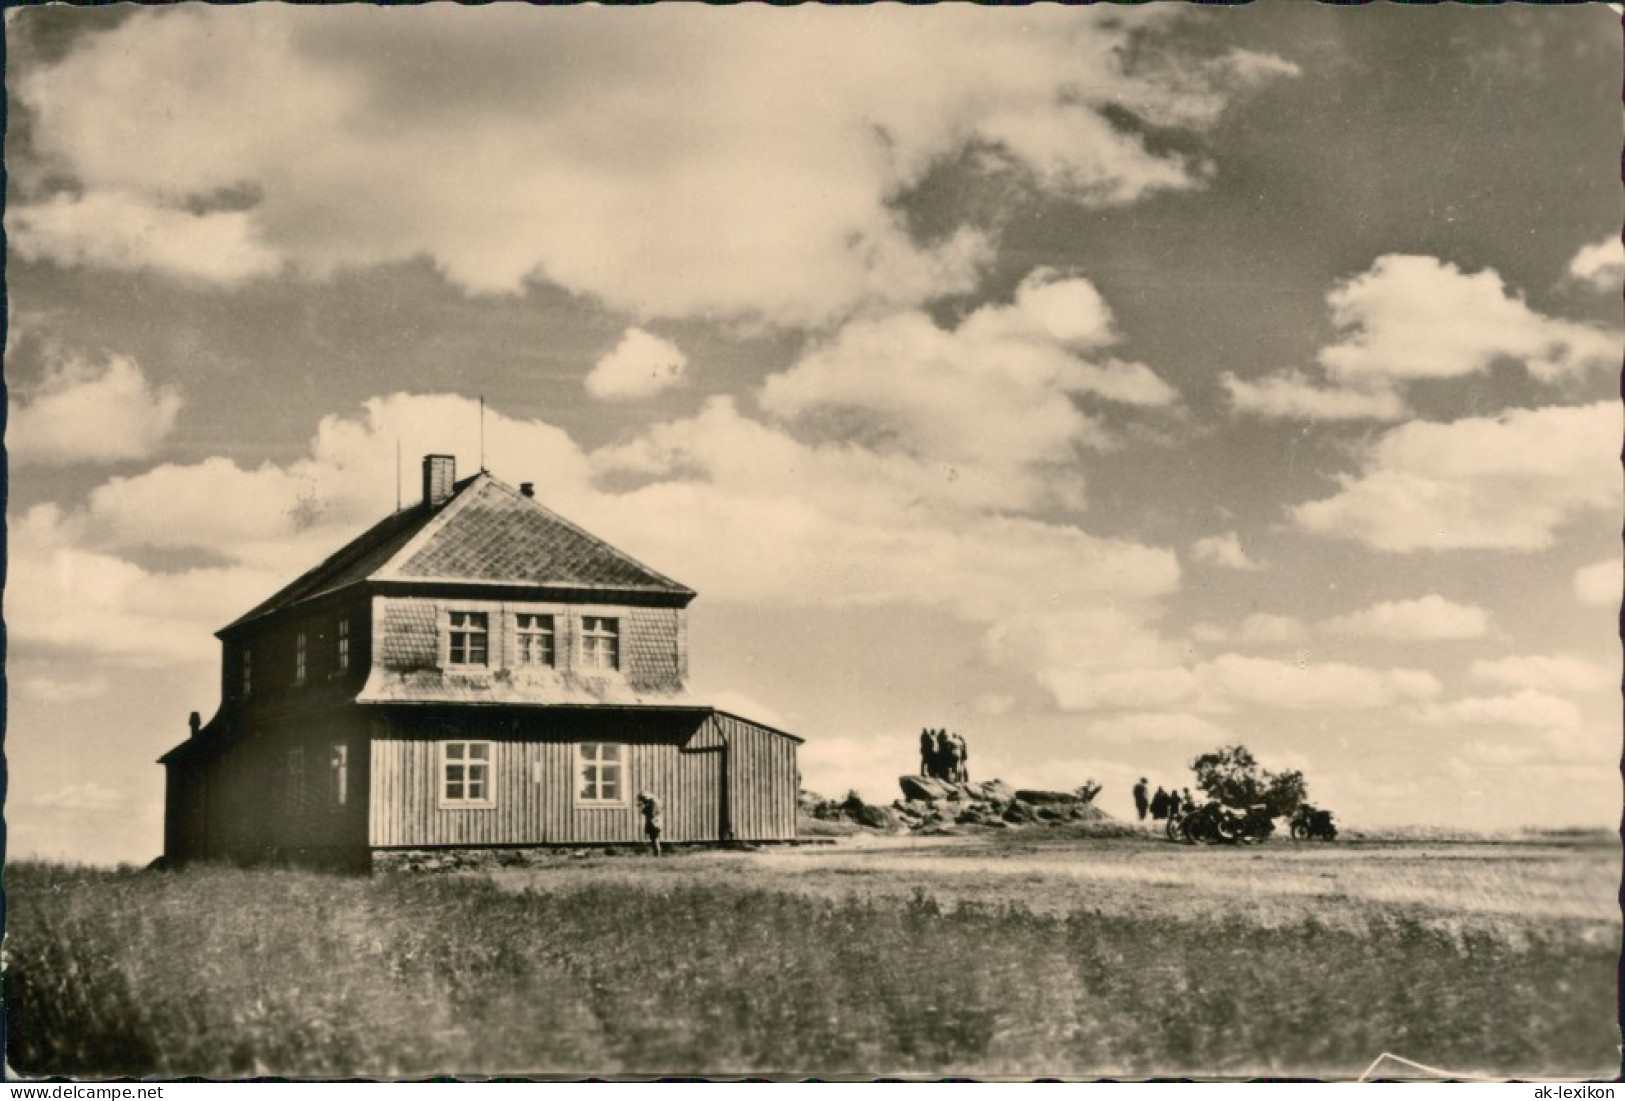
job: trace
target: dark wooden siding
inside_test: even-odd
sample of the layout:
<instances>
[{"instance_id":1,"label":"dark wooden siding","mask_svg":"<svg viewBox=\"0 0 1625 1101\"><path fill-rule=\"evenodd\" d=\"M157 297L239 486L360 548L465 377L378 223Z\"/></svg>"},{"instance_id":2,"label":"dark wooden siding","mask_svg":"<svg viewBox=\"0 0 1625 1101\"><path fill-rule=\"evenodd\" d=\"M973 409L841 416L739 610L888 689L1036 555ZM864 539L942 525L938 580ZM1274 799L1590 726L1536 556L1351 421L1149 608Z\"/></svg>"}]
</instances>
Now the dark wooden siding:
<instances>
[{"instance_id":1,"label":"dark wooden siding","mask_svg":"<svg viewBox=\"0 0 1625 1101\"><path fill-rule=\"evenodd\" d=\"M796 837L799 778L796 741L770 729L732 715L716 713L709 724L727 744L730 769L730 814L734 835L738 840L788 840Z\"/></svg>"},{"instance_id":2,"label":"dark wooden siding","mask_svg":"<svg viewBox=\"0 0 1625 1101\"><path fill-rule=\"evenodd\" d=\"M688 712L582 711L518 712L498 708L490 712L395 713L375 720L372 732L369 843L376 847L641 842L643 827L632 797L645 789L660 799L667 841L721 841L727 823L738 840L777 840L795 837L795 742L771 731L730 717ZM444 807L440 800L441 768L440 743L453 740L491 741L492 806ZM577 745L586 742L608 742L623 745L622 801L612 806L585 806L577 797ZM732 792L725 824L722 801L725 767Z\"/></svg>"},{"instance_id":3,"label":"dark wooden siding","mask_svg":"<svg viewBox=\"0 0 1625 1101\"><path fill-rule=\"evenodd\" d=\"M167 797L166 853L179 859L224 859L246 861L315 855L337 859L365 852L369 761L363 718L352 708L284 718L261 729L250 728L224 750L172 761L168 769L170 793ZM345 745L348 755L346 798L341 806L332 799L331 751L336 744ZM290 752L298 749L301 767L297 777L290 768Z\"/></svg>"}]
</instances>

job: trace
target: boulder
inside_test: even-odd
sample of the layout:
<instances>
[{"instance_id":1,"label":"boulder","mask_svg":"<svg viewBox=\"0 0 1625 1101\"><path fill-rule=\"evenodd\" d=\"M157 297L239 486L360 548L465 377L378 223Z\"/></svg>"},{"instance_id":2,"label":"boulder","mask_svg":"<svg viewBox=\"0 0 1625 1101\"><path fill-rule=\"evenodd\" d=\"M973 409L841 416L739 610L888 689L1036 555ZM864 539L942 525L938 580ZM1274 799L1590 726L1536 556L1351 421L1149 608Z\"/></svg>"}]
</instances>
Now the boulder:
<instances>
[{"instance_id":1,"label":"boulder","mask_svg":"<svg viewBox=\"0 0 1625 1101\"><path fill-rule=\"evenodd\" d=\"M1016 796L1015 790L1001 780L994 779L971 785L972 790L976 792L978 798L991 802L1004 803L1012 801Z\"/></svg>"},{"instance_id":2,"label":"boulder","mask_svg":"<svg viewBox=\"0 0 1625 1101\"><path fill-rule=\"evenodd\" d=\"M899 776L899 783L905 799L933 802L949 798L950 785L937 779L916 775Z\"/></svg>"},{"instance_id":3,"label":"boulder","mask_svg":"<svg viewBox=\"0 0 1625 1101\"><path fill-rule=\"evenodd\" d=\"M1015 791L1015 798L1022 802L1035 805L1046 804L1073 803L1078 801L1078 796L1072 793L1025 789Z\"/></svg>"},{"instance_id":4,"label":"boulder","mask_svg":"<svg viewBox=\"0 0 1625 1101\"><path fill-rule=\"evenodd\" d=\"M998 779L961 784L918 775L899 776L902 797L885 808L868 807L861 811L845 804L836 804L847 819L870 824L864 817L884 814L890 826L925 833L949 833L970 827L1005 828L1043 823L1055 826L1071 820L1105 819L1106 815L1090 805L1090 798L1099 787L1092 783L1075 792L1017 789Z\"/></svg>"},{"instance_id":5,"label":"boulder","mask_svg":"<svg viewBox=\"0 0 1625 1101\"><path fill-rule=\"evenodd\" d=\"M847 815L858 824L870 829L891 829L897 824L891 813L884 807L860 803L855 806L847 806Z\"/></svg>"}]
</instances>

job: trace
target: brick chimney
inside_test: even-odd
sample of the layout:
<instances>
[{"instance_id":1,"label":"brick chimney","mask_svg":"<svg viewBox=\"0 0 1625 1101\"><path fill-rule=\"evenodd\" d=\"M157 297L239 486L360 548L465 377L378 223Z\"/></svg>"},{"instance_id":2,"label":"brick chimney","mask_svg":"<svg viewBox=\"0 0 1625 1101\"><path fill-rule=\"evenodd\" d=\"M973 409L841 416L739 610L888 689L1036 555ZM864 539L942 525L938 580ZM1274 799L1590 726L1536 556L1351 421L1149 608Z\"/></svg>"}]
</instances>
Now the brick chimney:
<instances>
[{"instance_id":1,"label":"brick chimney","mask_svg":"<svg viewBox=\"0 0 1625 1101\"><path fill-rule=\"evenodd\" d=\"M530 498L534 498L534 483L530 482L521 482L519 488L520 492L523 497Z\"/></svg>"},{"instance_id":2,"label":"brick chimney","mask_svg":"<svg viewBox=\"0 0 1625 1101\"><path fill-rule=\"evenodd\" d=\"M199 735L201 726L201 717L198 711L193 711L189 713L188 722L190 737L194 738Z\"/></svg>"},{"instance_id":3,"label":"brick chimney","mask_svg":"<svg viewBox=\"0 0 1625 1101\"><path fill-rule=\"evenodd\" d=\"M455 457L450 455L430 454L423 457L422 468L423 503L432 508L443 504L452 496L455 479Z\"/></svg>"}]
</instances>

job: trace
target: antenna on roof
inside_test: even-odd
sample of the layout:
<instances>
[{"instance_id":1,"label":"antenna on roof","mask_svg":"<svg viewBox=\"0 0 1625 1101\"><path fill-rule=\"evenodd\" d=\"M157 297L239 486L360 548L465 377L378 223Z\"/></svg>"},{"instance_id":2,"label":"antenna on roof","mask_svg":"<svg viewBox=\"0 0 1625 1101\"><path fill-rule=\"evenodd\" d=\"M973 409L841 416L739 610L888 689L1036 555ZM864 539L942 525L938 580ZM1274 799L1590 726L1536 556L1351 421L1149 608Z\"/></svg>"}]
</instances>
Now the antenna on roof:
<instances>
[{"instance_id":1,"label":"antenna on roof","mask_svg":"<svg viewBox=\"0 0 1625 1101\"><path fill-rule=\"evenodd\" d=\"M486 472L485 459L484 432L484 416L485 410L483 394L479 398L479 468L481 473Z\"/></svg>"},{"instance_id":2,"label":"antenna on roof","mask_svg":"<svg viewBox=\"0 0 1625 1101\"><path fill-rule=\"evenodd\" d=\"M395 511L399 512L402 506L401 465L401 447L398 434L395 443L396 502Z\"/></svg>"}]
</instances>

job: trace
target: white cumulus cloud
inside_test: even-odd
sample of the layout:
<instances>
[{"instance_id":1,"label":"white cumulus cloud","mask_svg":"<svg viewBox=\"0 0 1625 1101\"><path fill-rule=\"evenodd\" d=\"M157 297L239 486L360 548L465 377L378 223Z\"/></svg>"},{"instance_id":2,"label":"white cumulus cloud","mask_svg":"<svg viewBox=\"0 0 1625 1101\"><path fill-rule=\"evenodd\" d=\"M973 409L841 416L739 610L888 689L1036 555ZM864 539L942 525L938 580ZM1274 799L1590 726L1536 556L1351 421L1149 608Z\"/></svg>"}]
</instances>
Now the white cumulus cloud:
<instances>
[{"instance_id":1,"label":"white cumulus cloud","mask_svg":"<svg viewBox=\"0 0 1625 1101\"><path fill-rule=\"evenodd\" d=\"M1318 360L1333 380L1346 384L1385 380L1408 380L1457 377L1483 371L1498 358L1518 359L1536 378L1547 382L1593 370L1619 367L1620 337L1596 326L1547 317L1529 308L1520 296L1509 292L1494 270L1466 273L1455 265L1430 256L1389 254L1379 258L1368 271L1342 284L1327 297L1334 323L1343 334L1338 342L1322 350Z\"/></svg>"},{"instance_id":2,"label":"white cumulus cloud","mask_svg":"<svg viewBox=\"0 0 1625 1101\"><path fill-rule=\"evenodd\" d=\"M1011 303L984 305L949 332L922 312L911 311L851 322L787 370L768 379L761 392L761 406L810 435L858 442L876 453L906 455L933 466L942 478L965 479L1018 508L1047 498L1077 505L1082 488L1074 459L1079 448L1111 446L1112 440L1097 419L1079 408L1074 396L1131 407L1154 408L1173 404L1178 394L1148 367L1095 354L1116 340L1109 309L1090 282L1041 269L1025 278Z\"/></svg>"},{"instance_id":3,"label":"white cumulus cloud","mask_svg":"<svg viewBox=\"0 0 1625 1101\"><path fill-rule=\"evenodd\" d=\"M1583 247L1572 259L1567 270L1569 277L1588 284L1598 290L1613 290L1617 293L1625 276L1625 246L1618 235L1613 235L1600 241Z\"/></svg>"},{"instance_id":4,"label":"white cumulus cloud","mask_svg":"<svg viewBox=\"0 0 1625 1101\"><path fill-rule=\"evenodd\" d=\"M1619 332L1591 324L1550 317L1531 309L1492 269L1471 273L1433 256L1390 254L1379 257L1366 271L1334 287L1326 301L1339 337L1318 352L1316 372L1288 371L1248 380L1227 372L1221 380L1236 411L1269 418L1326 421L1368 420L1397 421L1407 416L1406 389L1417 380L1455 378L1483 372L1500 359L1519 362L1535 379L1549 383L1618 367L1622 346Z\"/></svg>"},{"instance_id":5,"label":"white cumulus cloud","mask_svg":"<svg viewBox=\"0 0 1625 1101\"><path fill-rule=\"evenodd\" d=\"M47 463L105 462L146 458L155 452L173 429L184 400L174 386L153 386L134 359L113 355L100 367L78 360L67 360L49 368L43 381L22 397L15 388L9 401L6 446L13 461Z\"/></svg>"},{"instance_id":6,"label":"white cumulus cloud","mask_svg":"<svg viewBox=\"0 0 1625 1101\"><path fill-rule=\"evenodd\" d=\"M1210 661L1184 666L1140 667L1081 676L1054 686L1059 705L1071 710L1175 710L1203 714L1233 711L1238 705L1293 710L1368 710L1433 697L1441 687L1436 677L1424 671L1405 669L1376 669L1335 662L1278 660L1226 653Z\"/></svg>"},{"instance_id":7,"label":"white cumulus cloud","mask_svg":"<svg viewBox=\"0 0 1625 1101\"><path fill-rule=\"evenodd\" d=\"M1238 534L1233 531L1218 535L1199 538L1191 546L1191 556L1195 561L1236 570L1249 571L1260 569L1260 565L1248 556L1242 546Z\"/></svg>"},{"instance_id":8,"label":"white cumulus cloud","mask_svg":"<svg viewBox=\"0 0 1625 1101\"><path fill-rule=\"evenodd\" d=\"M15 206L7 213L6 228L12 247L25 259L47 259L65 266L86 265L121 270L152 269L203 280L228 284L275 272L281 265L277 253L258 240L258 228L249 213L242 211L192 212L162 205L158 200L121 191L104 191L74 197L59 195L40 203Z\"/></svg>"},{"instance_id":9,"label":"white cumulus cloud","mask_svg":"<svg viewBox=\"0 0 1625 1101\"><path fill-rule=\"evenodd\" d=\"M1491 697L1471 697L1420 707L1415 714L1419 721L1436 726L1508 726L1542 730L1559 730L1578 729L1582 724L1580 711L1570 700L1532 689L1526 689L1513 694Z\"/></svg>"},{"instance_id":10,"label":"white cumulus cloud","mask_svg":"<svg viewBox=\"0 0 1625 1101\"><path fill-rule=\"evenodd\" d=\"M689 358L673 343L635 327L627 330L619 344L597 362L584 381L586 389L595 397L606 399L624 399L646 397L683 383Z\"/></svg>"},{"instance_id":11,"label":"white cumulus cloud","mask_svg":"<svg viewBox=\"0 0 1625 1101\"><path fill-rule=\"evenodd\" d=\"M1331 386L1316 381L1299 372L1290 372L1254 380L1245 380L1228 372L1220 378L1235 410L1268 418L1330 422L1352 420L1396 421L1404 418L1408 412L1405 400L1396 389L1382 385L1360 388Z\"/></svg>"},{"instance_id":12,"label":"white cumulus cloud","mask_svg":"<svg viewBox=\"0 0 1625 1101\"><path fill-rule=\"evenodd\" d=\"M1304 624L1296 618L1265 613L1251 613L1243 620L1235 634L1236 641L1255 644L1276 644L1300 641L1309 633Z\"/></svg>"},{"instance_id":13,"label":"white cumulus cloud","mask_svg":"<svg viewBox=\"0 0 1625 1101\"><path fill-rule=\"evenodd\" d=\"M1380 602L1364 609L1327 620L1321 625L1328 633L1398 640L1440 641L1483 638L1490 633L1489 614L1482 608L1454 603L1435 593L1412 600Z\"/></svg>"},{"instance_id":14,"label":"white cumulus cloud","mask_svg":"<svg viewBox=\"0 0 1625 1101\"><path fill-rule=\"evenodd\" d=\"M1625 566L1617 559L1608 559L1581 568L1574 574L1573 585L1575 595L1584 604L1619 607L1622 597L1622 577L1625 573Z\"/></svg>"},{"instance_id":15,"label":"white cumulus cloud","mask_svg":"<svg viewBox=\"0 0 1625 1101\"><path fill-rule=\"evenodd\" d=\"M287 261L305 273L428 255L458 284L477 291L514 291L536 275L645 317L714 315L811 325L849 314L859 304L910 305L971 287L991 255L990 227L964 225L926 243L914 236L897 204L936 166L971 150L1012 167L1054 194L1093 208L1131 202L1156 191L1202 187L1211 172L1202 155L1158 150L1108 116L1126 103L1149 125L1203 133L1237 94L1297 72L1288 62L1249 50L1206 59L1128 48L1134 29L1171 19L1166 12L1035 8L1016 13L966 8L641 9L629 12L520 6L396 11L256 5L221 10L202 5L138 11L112 29L78 38L62 61L32 69L13 91L32 116L40 171L78 180L83 198L20 203L7 213L29 255L69 263L151 267L232 281ZM237 209L190 214L223 190L250 197Z\"/></svg>"},{"instance_id":16,"label":"white cumulus cloud","mask_svg":"<svg viewBox=\"0 0 1625 1101\"><path fill-rule=\"evenodd\" d=\"M1620 668L1610 668L1593 661L1570 655L1514 655L1503 658L1474 661L1469 668L1469 675L1474 678L1511 686L1547 691L1587 691L1618 687L1621 679Z\"/></svg>"},{"instance_id":17,"label":"white cumulus cloud","mask_svg":"<svg viewBox=\"0 0 1625 1101\"><path fill-rule=\"evenodd\" d=\"M1324 536L1353 540L1390 552L1476 548L1539 550L1551 546L1559 529L1572 518L1594 512L1621 513L1621 490L1617 459L1622 431L1619 403L1611 401L1586 405L1513 410L1494 418L1470 418L1447 423L1415 422L1393 428L1363 449L1359 473L1340 475L1341 489L1330 497L1293 507L1292 517L1302 529Z\"/></svg>"},{"instance_id":18,"label":"white cumulus cloud","mask_svg":"<svg viewBox=\"0 0 1625 1101\"><path fill-rule=\"evenodd\" d=\"M1205 692L1226 700L1273 708L1359 710L1386 707L1402 701L1427 698L1439 692L1438 678L1424 671L1400 669L1380 670L1334 662L1277 660L1229 654L1198 667L1197 674Z\"/></svg>"}]
</instances>

